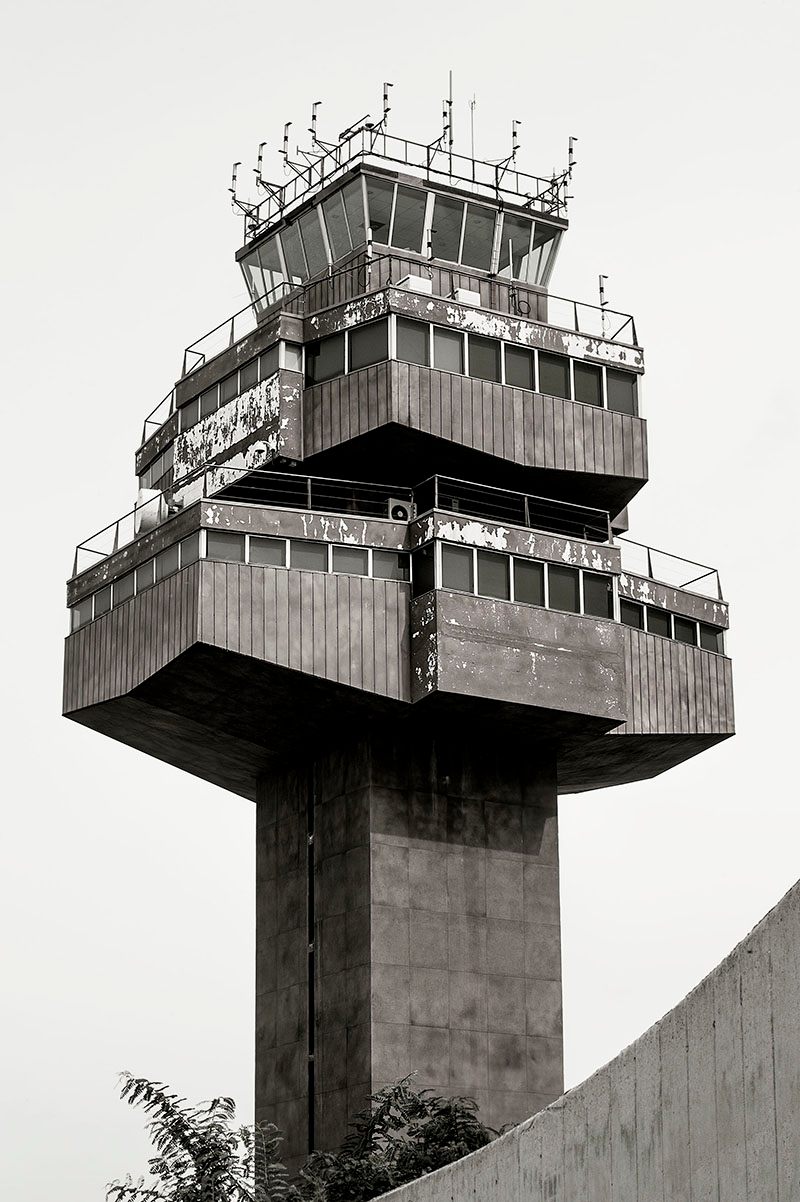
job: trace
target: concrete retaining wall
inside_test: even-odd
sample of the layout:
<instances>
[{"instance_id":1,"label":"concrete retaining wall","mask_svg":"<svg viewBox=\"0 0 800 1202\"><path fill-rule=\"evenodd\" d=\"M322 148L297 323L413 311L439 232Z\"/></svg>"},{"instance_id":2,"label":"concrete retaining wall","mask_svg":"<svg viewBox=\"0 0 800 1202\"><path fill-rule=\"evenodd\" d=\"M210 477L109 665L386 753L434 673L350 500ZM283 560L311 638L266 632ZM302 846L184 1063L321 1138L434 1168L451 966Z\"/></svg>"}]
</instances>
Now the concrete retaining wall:
<instances>
[{"instance_id":1,"label":"concrete retaining wall","mask_svg":"<svg viewBox=\"0 0 800 1202\"><path fill-rule=\"evenodd\" d=\"M789 1202L800 1202L800 881L738 947L672 1011L596 1075L488 1147L436 1173L384 1196L397 1202L460 1202L465 1199L505 1202Z\"/></svg>"}]
</instances>

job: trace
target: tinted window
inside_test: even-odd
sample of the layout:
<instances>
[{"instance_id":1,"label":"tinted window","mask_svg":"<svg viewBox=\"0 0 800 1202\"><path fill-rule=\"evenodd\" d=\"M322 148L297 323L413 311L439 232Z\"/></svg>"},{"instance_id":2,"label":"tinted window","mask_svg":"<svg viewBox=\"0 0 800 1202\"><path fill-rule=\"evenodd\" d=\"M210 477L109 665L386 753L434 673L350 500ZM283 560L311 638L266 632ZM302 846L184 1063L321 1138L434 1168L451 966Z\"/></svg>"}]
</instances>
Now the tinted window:
<instances>
[{"instance_id":1,"label":"tinted window","mask_svg":"<svg viewBox=\"0 0 800 1202\"><path fill-rule=\"evenodd\" d=\"M369 223L374 241L385 244L389 244L389 229L394 185L385 181L371 177L367 177L367 203L369 218Z\"/></svg>"},{"instance_id":2,"label":"tinted window","mask_svg":"<svg viewBox=\"0 0 800 1202\"><path fill-rule=\"evenodd\" d=\"M196 424L199 419L199 400L196 398L180 409L180 426L181 432Z\"/></svg>"},{"instance_id":3,"label":"tinted window","mask_svg":"<svg viewBox=\"0 0 800 1202\"><path fill-rule=\"evenodd\" d=\"M473 554L471 548L460 547L447 544L443 544L441 549L442 555L442 587L456 591L473 592Z\"/></svg>"},{"instance_id":4,"label":"tinted window","mask_svg":"<svg viewBox=\"0 0 800 1202\"><path fill-rule=\"evenodd\" d=\"M671 623L671 615L665 611L651 607L647 607L647 628L649 632L664 637L671 637L672 632Z\"/></svg>"},{"instance_id":5,"label":"tinted window","mask_svg":"<svg viewBox=\"0 0 800 1202\"><path fill-rule=\"evenodd\" d=\"M678 641L693 645L697 645L697 624L692 620L676 615L673 618L674 624L674 638Z\"/></svg>"},{"instance_id":6,"label":"tinted window","mask_svg":"<svg viewBox=\"0 0 800 1202\"><path fill-rule=\"evenodd\" d=\"M238 392L238 381L237 374L235 372L220 382L220 404L223 404L237 396Z\"/></svg>"},{"instance_id":7,"label":"tinted window","mask_svg":"<svg viewBox=\"0 0 800 1202\"><path fill-rule=\"evenodd\" d=\"M73 631L78 629L92 620L93 610L93 600L91 596L82 601L72 609L72 623L71 627Z\"/></svg>"},{"instance_id":8,"label":"tinted window","mask_svg":"<svg viewBox=\"0 0 800 1202\"><path fill-rule=\"evenodd\" d=\"M186 537L179 545L180 555L180 565L182 568L198 560L199 556L199 532Z\"/></svg>"},{"instance_id":9,"label":"tinted window","mask_svg":"<svg viewBox=\"0 0 800 1202\"><path fill-rule=\"evenodd\" d=\"M511 562L506 555L481 550L477 551L478 593L484 596L507 600L510 596L509 568Z\"/></svg>"},{"instance_id":10,"label":"tinted window","mask_svg":"<svg viewBox=\"0 0 800 1202\"><path fill-rule=\"evenodd\" d=\"M179 566L179 554L177 544L167 548L155 557L155 572L156 580L161 580L177 571Z\"/></svg>"},{"instance_id":11,"label":"tinted window","mask_svg":"<svg viewBox=\"0 0 800 1202\"><path fill-rule=\"evenodd\" d=\"M620 598L620 619L623 624L636 629L644 629L643 606L623 598Z\"/></svg>"},{"instance_id":12,"label":"tinted window","mask_svg":"<svg viewBox=\"0 0 800 1202\"><path fill-rule=\"evenodd\" d=\"M339 333L306 345L306 384L312 384L319 383L344 373L344 333Z\"/></svg>"},{"instance_id":13,"label":"tinted window","mask_svg":"<svg viewBox=\"0 0 800 1202\"><path fill-rule=\"evenodd\" d=\"M154 583L154 573L155 561L152 559L139 566L136 570L136 591L139 592L150 586Z\"/></svg>"},{"instance_id":14,"label":"tinted window","mask_svg":"<svg viewBox=\"0 0 800 1202\"><path fill-rule=\"evenodd\" d=\"M131 598L134 594L134 573L129 573L115 582L113 588L113 596L114 606L124 601Z\"/></svg>"},{"instance_id":15,"label":"tinted window","mask_svg":"<svg viewBox=\"0 0 800 1202\"><path fill-rule=\"evenodd\" d=\"M352 248L349 233L342 192L335 193L323 202L322 206L329 241L333 258L335 260L347 254Z\"/></svg>"},{"instance_id":16,"label":"tinted window","mask_svg":"<svg viewBox=\"0 0 800 1202\"><path fill-rule=\"evenodd\" d=\"M349 334L349 370L355 370L385 360L388 356L388 319L385 318L351 330Z\"/></svg>"},{"instance_id":17,"label":"tinted window","mask_svg":"<svg viewBox=\"0 0 800 1202\"><path fill-rule=\"evenodd\" d=\"M607 368L607 407L611 410L618 412L636 415L637 411L636 396L636 377L633 373Z\"/></svg>"},{"instance_id":18,"label":"tinted window","mask_svg":"<svg viewBox=\"0 0 800 1202\"><path fill-rule=\"evenodd\" d=\"M602 406L602 375L600 367L578 361L574 362L574 376L575 400L595 406Z\"/></svg>"},{"instance_id":19,"label":"tinted window","mask_svg":"<svg viewBox=\"0 0 800 1202\"><path fill-rule=\"evenodd\" d=\"M471 334L468 336L469 356L469 374L474 377L492 381L500 381L500 355L501 349L499 341Z\"/></svg>"},{"instance_id":20,"label":"tinted window","mask_svg":"<svg viewBox=\"0 0 800 1202\"><path fill-rule=\"evenodd\" d=\"M277 288L284 280L276 238L272 238L260 246L259 252L264 278L268 293Z\"/></svg>"},{"instance_id":21,"label":"tinted window","mask_svg":"<svg viewBox=\"0 0 800 1202\"><path fill-rule=\"evenodd\" d=\"M553 229L536 222L531 254L531 259L528 272L528 280L537 283L543 282L546 275L551 252L554 244L555 236Z\"/></svg>"},{"instance_id":22,"label":"tinted window","mask_svg":"<svg viewBox=\"0 0 800 1202\"><path fill-rule=\"evenodd\" d=\"M398 185L392 229L391 242L393 247L421 252L427 194L423 191Z\"/></svg>"},{"instance_id":23,"label":"tinted window","mask_svg":"<svg viewBox=\"0 0 800 1202\"><path fill-rule=\"evenodd\" d=\"M570 395L569 376L569 361L566 357L540 352L539 357L539 391L544 394L569 399Z\"/></svg>"},{"instance_id":24,"label":"tinted window","mask_svg":"<svg viewBox=\"0 0 800 1202\"><path fill-rule=\"evenodd\" d=\"M705 650L723 653L723 631L715 627L701 623L699 626L700 646Z\"/></svg>"},{"instance_id":25,"label":"tinted window","mask_svg":"<svg viewBox=\"0 0 800 1202\"><path fill-rule=\"evenodd\" d=\"M534 365L534 352L522 348L505 346L505 379L507 384L524 389L533 390L535 386Z\"/></svg>"},{"instance_id":26,"label":"tinted window","mask_svg":"<svg viewBox=\"0 0 800 1202\"><path fill-rule=\"evenodd\" d=\"M258 383L259 375L258 359L254 359L240 370L240 387L242 391L252 388Z\"/></svg>"},{"instance_id":27,"label":"tinted window","mask_svg":"<svg viewBox=\"0 0 800 1202\"><path fill-rule=\"evenodd\" d=\"M542 606L544 605L544 564L521 559L514 559L514 599L520 602Z\"/></svg>"},{"instance_id":28,"label":"tinted window","mask_svg":"<svg viewBox=\"0 0 800 1202\"><path fill-rule=\"evenodd\" d=\"M245 539L243 534L213 530L208 529L206 534L207 542L207 558L235 562L245 562Z\"/></svg>"},{"instance_id":29,"label":"tinted window","mask_svg":"<svg viewBox=\"0 0 800 1202\"><path fill-rule=\"evenodd\" d=\"M464 203L453 198L437 195L435 201L431 234L432 256L454 262L458 261Z\"/></svg>"},{"instance_id":30,"label":"tinted window","mask_svg":"<svg viewBox=\"0 0 800 1202\"><path fill-rule=\"evenodd\" d=\"M286 545L284 539L256 536L250 536L249 560L252 564L276 566L285 566L286 558Z\"/></svg>"},{"instance_id":31,"label":"tinted window","mask_svg":"<svg viewBox=\"0 0 800 1202\"><path fill-rule=\"evenodd\" d=\"M307 272L298 230L295 225L289 225L281 232L280 237L290 279L294 283L298 283L307 278Z\"/></svg>"},{"instance_id":32,"label":"tinted window","mask_svg":"<svg viewBox=\"0 0 800 1202\"><path fill-rule=\"evenodd\" d=\"M434 349L434 367L443 370L459 373L463 373L463 335L456 331L452 331L441 327L434 327L433 333Z\"/></svg>"},{"instance_id":33,"label":"tinted window","mask_svg":"<svg viewBox=\"0 0 800 1202\"><path fill-rule=\"evenodd\" d=\"M216 385L211 388L203 392L200 396L200 413L201 417L207 416L216 410L218 401L218 389Z\"/></svg>"},{"instance_id":34,"label":"tinted window","mask_svg":"<svg viewBox=\"0 0 800 1202\"><path fill-rule=\"evenodd\" d=\"M495 214L493 210L478 205L468 204L464 230L463 246L461 258L463 264L485 270L490 270L495 224Z\"/></svg>"},{"instance_id":35,"label":"tinted window","mask_svg":"<svg viewBox=\"0 0 800 1202\"><path fill-rule=\"evenodd\" d=\"M301 372L302 368L302 347L298 344L286 342L283 344L285 369L289 371Z\"/></svg>"},{"instance_id":36,"label":"tinted window","mask_svg":"<svg viewBox=\"0 0 800 1202\"><path fill-rule=\"evenodd\" d=\"M314 208L300 218L299 223L309 274L314 276L327 268L328 262L316 208Z\"/></svg>"},{"instance_id":37,"label":"tinted window","mask_svg":"<svg viewBox=\"0 0 800 1202\"><path fill-rule=\"evenodd\" d=\"M564 611L577 613L579 609L579 575L577 569L551 564L548 568L549 598L549 607Z\"/></svg>"},{"instance_id":38,"label":"tinted window","mask_svg":"<svg viewBox=\"0 0 800 1202\"><path fill-rule=\"evenodd\" d=\"M364 548L345 546L333 546L332 552L334 572L365 576L368 575L368 551Z\"/></svg>"},{"instance_id":39,"label":"tinted window","mask_svg":"<svg viewBox=\"0 0 800 1202\"><path fill-rule=\"evenodd\" d=\"M328 549L327 544L323 543L295 540L291 540L291 567L305 570L328 571Z\"/></svg>"},{"instance_id":40,"label":"tinted window","mask_svg":"<svg viewBox=\"0 0 800 1202\"><path fill-rule=\"evenodd\" d=\"M373 550L373 576L379 578L405 581L409 579L409 560L406 554L399 552L380 550Z\"/></svg>"},{"instance_id":41,"label":"tinted window","mask_svg":"<svg viewBox=\"0 0 800 1202\"><path fill-rule=\"evenodd\" d=\"M274 374L278 369L278 353L279 347L277 343L260 356L260 375L263 380Z\"/></svg>"},{"instance_id":42,"label":"tinted window","mask_svg":"<svg viewBox=\"0 0 800 1202\"><path fill-rule=\"evenodd\" d=\"M366 238L365 227L362 179L359 177L346 185L342 192L351 241L354 248L364 243Z\"/></svg>"},{"instance_id":43,"label":"tinted window","mask_svg":"<svg viewBox=\"0 0 800 1202\"><path fill-rule=\"evenodd\" d=\"M589 615L607 618L613 618L613 601L612 578L606 575L584 572L583 579L584 601L584 613Z\"/></svg>"},{"instance_id":44,"label":"tinted window","mask_svg":"<svg viewBox=\"0 0 800 1202\"><path fill-rule=\"evenodd\" d=\"M517 279L527 279L528 258L532 227L530 220L506 213L503 219L499 260L499 273Z\"/></svg>"},{"instance_id":45,"label":"tinted window","mask_svg":"<svg viewBox=\"0 0 800 1202\"><path fill-rule=\"evenodd\" d=\"M434 575L434 546L432 542L412 552L412 570L413 578L412 593L415 597L433 589L435 584Z\"/></svg>"},{"instance_id":46,"label":"tinted window","mask_svg":"<svg viewBox=\"0 0 800 1202\"><path fill-rule=\"evenodd\" d=\"M429 366L429 326L424 323L397 317L397 357L403 361Z\"/></svg>"},{"instance_id":47,"label":"tinted window","mask_svg":"<svg viewBox=\"0 0 800 1202\"><path fill-rule=\"evenodd\" d=\"M97 592L94 597L94 615L96 617L107 612L111 609L111 586L109 585Z\"/></svg>"}]
</instances>

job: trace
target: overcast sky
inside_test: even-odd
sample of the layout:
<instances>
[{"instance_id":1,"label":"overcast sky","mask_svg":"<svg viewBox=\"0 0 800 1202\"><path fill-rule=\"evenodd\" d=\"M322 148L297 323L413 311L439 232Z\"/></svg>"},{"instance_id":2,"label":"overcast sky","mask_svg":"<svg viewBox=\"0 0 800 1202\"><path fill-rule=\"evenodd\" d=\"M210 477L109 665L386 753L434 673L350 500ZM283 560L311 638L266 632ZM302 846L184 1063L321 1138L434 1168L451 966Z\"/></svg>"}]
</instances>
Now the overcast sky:
<instances>
[{"instance_id":1,"label":"overcast sky","mask_svg":"<svg viewBox=\"0 0 800 1202\"><path fill-rule=\"evenodd\" d=\"M216 3L16 0L3 21L3 390L6 572L3 593L5 766L4 867L3 1106L0 1194L24 1202L90 1202L110 1178L145 1166L141 1117L116 1100L116 1073L124 1069L166 1080L193 1099L229 1092L250 1117L253 1074L253 806L59 717L65 586L75 543L132 507L134 457L143 418L175 382L183 347L245 302L234 254L242 234L225 192L234 158L250 167L261 139L277 148L285 120L302 130L317 99L323 138L380 106L382 80L393 81L391 130L423 142L437 137L448 68L454 70L456 150L469 151L468 100L475 95L476 153L494 159L509 151L511 119L520 119L521 169L546 174L565 165L568 135L579 137L570 226L552 284L554 293L593 302L602 271L611 307L634 313L646 353L651 482L631 508L633 537L719 567L731 611L738 736L657 780L562 800L561 823L566 1076L574 1085L675 1004L800 876L800 823L797 781L797 357L798 189L797 4L579 2L548 6L421 3Z\"/></svg>"}]
</instances>

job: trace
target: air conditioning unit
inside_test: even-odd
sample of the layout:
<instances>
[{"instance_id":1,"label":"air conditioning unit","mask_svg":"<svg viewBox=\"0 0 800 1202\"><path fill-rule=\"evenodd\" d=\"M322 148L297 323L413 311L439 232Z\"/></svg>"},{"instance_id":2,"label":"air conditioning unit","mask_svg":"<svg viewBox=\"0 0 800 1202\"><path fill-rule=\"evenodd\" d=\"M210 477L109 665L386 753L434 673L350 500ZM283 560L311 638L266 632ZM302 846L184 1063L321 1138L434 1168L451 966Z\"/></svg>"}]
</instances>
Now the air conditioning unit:
<instances>
[{"instance_id":1,"label":"air conditioning unit","mask_svg":"<svg viewBox=\"0 0 800 1202\"><path fill-rule=\"evenodd\" d=\"M451 298L460 303L475 306L481 306L481 300L480 292L464 288L455 288Z\"/></svg>"},{"instance_id":2,"label":"air conditioning unit","mask_svg":"<svg viewBox=\"0 0 800 1202\"><path fill-rule=\"evenodd\" d=\"M163 492L157 489L141 488L138 493L136 505L134 511L134 536L146 533L155 528L168 518L169 512Z\"/></svg>"},{"instance_id":3,"label":"air conditioning unit","mask_svg":"<svg viewBox=\"0 0 800 1202\"><path fill-rule=\"evenodd\" d=\"M396 286L417 293L429 295L433 295L432 278L425 276L407 275L398 281Z\"/></svg>"},{"instance_id":4,"label":"air conditioning unit","mask_svg":"<svg viewBox=\"0 0 800 1202\"><path fill-rule=\"evenodd\" d=\"M387 512L390 519L397 522L407 522L412 520L415 516L415 507L412 502L395 498L389 498L387 505Z\"/></svg>"}]
</instances>

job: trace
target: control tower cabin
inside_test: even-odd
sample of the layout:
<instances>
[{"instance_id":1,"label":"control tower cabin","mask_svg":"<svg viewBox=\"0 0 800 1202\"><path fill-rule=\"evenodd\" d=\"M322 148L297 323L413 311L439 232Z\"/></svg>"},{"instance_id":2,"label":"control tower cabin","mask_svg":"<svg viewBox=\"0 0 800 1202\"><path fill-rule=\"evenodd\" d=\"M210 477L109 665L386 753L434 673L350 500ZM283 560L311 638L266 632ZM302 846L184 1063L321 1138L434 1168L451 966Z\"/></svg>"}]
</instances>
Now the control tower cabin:
<instances>
[{"instance_id":1,"label":"control tower cabin","mask_svg":"<svg viewBox=\"0 0 800 1202\"><path fill-rule=\"evenodd\" d=\"M388 135L385 120L348 131L335 146L314 140L302 163L286 162L287 183L272 186L258 173L262 203L233 202L244 213L245 243L237 255L252 301L186 350L179 381L147 422L135 462L141 491L136 509L78 547L68 598L64 707L66 716L257 804L256 1115L285 1129L287 1162L296 1167L310 1148L335 1147L370 1092L414 1070L420 1087L475 1097L492 1127L523 1119L563 1092L557 797L652 777L733 734L731 664L724 651L728 613L714 570L625 540L627 507L648 479L646 424L641 414L643 355L631 317L551 295L549 285L566 222L568 176L540 180L517 170L516 150L499 166L457 156L445 136L428 146Z\"/></svg>"}]
</instances>

